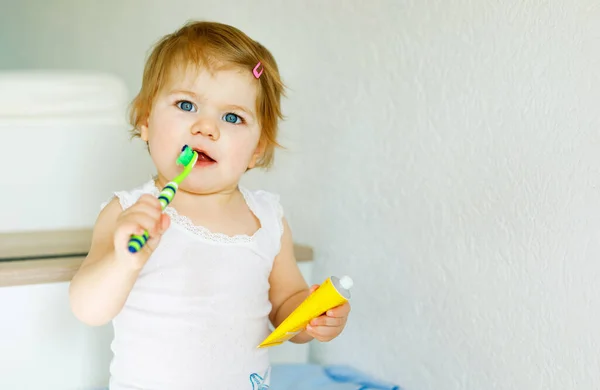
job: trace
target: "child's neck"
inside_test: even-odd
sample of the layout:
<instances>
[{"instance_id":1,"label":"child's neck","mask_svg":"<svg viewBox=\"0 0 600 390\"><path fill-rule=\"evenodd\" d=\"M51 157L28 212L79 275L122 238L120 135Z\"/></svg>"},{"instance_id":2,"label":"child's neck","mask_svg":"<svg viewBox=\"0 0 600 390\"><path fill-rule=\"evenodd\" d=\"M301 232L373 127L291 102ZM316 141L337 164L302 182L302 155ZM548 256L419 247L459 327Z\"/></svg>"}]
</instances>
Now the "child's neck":
<instances>
[{"instance_id":1,"label":"child's neck","mask_svg":"<svg viewBox=\"0 0 600 390\"><path fill-rule=\"evenodd\" d=\"M239 191L237 187L233 187L233 188L209 194L200 194L188 192L181 188L180 187L170 205L182 213L189 214L194 214L199 210L208 210L219 211L224 209L231 205L231 203L239 200ZM168 182L165 178L158 176L155 180L156 187L161 190Z\"/></svg>"},{"instance_id":2,"label":"child's neck","mask_svg":"<svg viewBox=\"0 0 600 390\"><path fill-rule=\"evenodd\" d=\"M229 236L235 236L241 234L248 235L252 235L261 227L260 220L250 209L238 187L209 194L199 194L188 192L181 188L177 192L170 206L177 210L177 213L190 219L195 226L202 226L213 232L223 233ZM159 178L155 181L156 187L161 188L168 182Z\"/></svg>"}]
</instances>

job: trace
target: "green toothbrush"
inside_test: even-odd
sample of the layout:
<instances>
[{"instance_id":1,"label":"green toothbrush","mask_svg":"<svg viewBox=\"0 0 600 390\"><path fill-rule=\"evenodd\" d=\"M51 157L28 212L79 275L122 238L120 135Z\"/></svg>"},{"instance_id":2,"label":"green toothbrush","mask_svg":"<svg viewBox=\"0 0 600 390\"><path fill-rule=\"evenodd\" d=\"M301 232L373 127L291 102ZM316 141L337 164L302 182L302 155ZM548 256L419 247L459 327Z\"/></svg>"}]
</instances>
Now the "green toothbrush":
<instances>
[{"instance_id":1,"label":"green toothbrush","mask_svg":"<svg viewBox=\"0 0 600 390\"><path fill-rule=\"evenodd\" d=\"M174 197L179 185L188 175L196 164L199 154L187 145L185 145L182 150L176 162L179 165L183 165L185 170L170 182L166 184L158 196L163 211L168 206ZM142 235L132 235L128 244L128 248L131 253L135 253L139 252L149 239L149 235L147 231L144 231Z\"/></svg>"}]
</instances>

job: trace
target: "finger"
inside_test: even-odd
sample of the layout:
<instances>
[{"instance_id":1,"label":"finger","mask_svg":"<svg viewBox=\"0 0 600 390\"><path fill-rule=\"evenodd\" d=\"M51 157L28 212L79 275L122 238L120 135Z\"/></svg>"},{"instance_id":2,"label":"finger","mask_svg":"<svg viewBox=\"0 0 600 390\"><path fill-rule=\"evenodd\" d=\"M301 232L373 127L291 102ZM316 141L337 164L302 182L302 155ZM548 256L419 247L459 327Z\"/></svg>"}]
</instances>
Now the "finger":
<instances>
[{"instance_id":1,"label":"finger","mask_svg":"<svg viewBox=\"0 0 600 390\"><path fill-rule=\"evenodd\" d=\"M154 234L151 233L148 241L145 247L147 251L153 252L157 247L162 235L163 235L170 225L170 218L165 214L161 214L160 218L157 224L156 233Z\"/></svg>"},{"instance_id":2,"label":"finger","mask_svg":"<svg viewBox=\"0 0 600 390\"><path fill-rule=\"evenodd\" d=\"M146 204L152 207L159 209L161 209L161 204L157 197L147 194L143 194L138 200L135 204Z\"/></svg>"},{"instance_id":3,"label":"finger","mask_svg":"<svg viewBox=\"0 0 600 390\"><path fill-rule=\"evenodd\" d=\"M144 213L149 215L158 220L162 214L162 210L151 205L146 203L139 203L126 210L123 214L124 217L130 214L137 213Z\"/></svg>"},{"instance_id":4,"label":"finger","mask_svg":"<svg viewBox=\"0 0 600 390\"><path fill-rule=\"evenodd\" d=\"M309 290L310 295L311 294L319 288L319 285L317 284L315 284L311 286Z\"/></svg>"},{"instance_id":5,"label":"finger","mask_svg":"<svg viewBox=\"0 0 600 390\"><path fill-rule=\"evenodd\" d=\"M321 316L312 320L311 319L310 325L316 327L321 326L336 327L340 327L344 325L346 321L346 319L344 318L332 317L325 316Z\"/></svg>"},{"instance_id":6,"label":"finger","mask_svg":"<svg viewBox=\"0 0 600 390\"><path fill-rule=\"evenodd\" d=\"M156 235L159 229L160 219L155 218L145 213L132 213L127 216L128 217L123 219L122 223L126 222L130 222L135 223L144 230L148 231L149 235ZM140 230L136 228L136 232Z\"/></svg>"},{"instance_id":7,"label":"finger","mask_svg":"<svg viewBox=\"0 0 600 390\"><path fill-rule=\"evenodd\" d=\"M142 234L144 229L137 221L133 220L124 220L119 222L119 225L116 227L115 234L120 235Z\"/></svg>"},{"instance_id":8,"label":"finger","mask_svg":"<svg viewBox=\"0 0 600 390\"><path fill-rule=\"evenodd\" d=\"M314 329L316 328L309 325L308 325L305 330L307 334L317 340L322 341L322 337L318 331L318 330Z\"/></svg>"},{"instance_id":9,"label":"finger","mask_svg":"<svg viewBox=\"0 0 600 390\"><path fill-rule=\"evenodd\" d=\"M132 223L137 225L137 229L129 233L134 234L142 234L145 230L150 234L156 234L160 229L160 218L156 219L146 214L136 213L132 214L126 218L124 218L118 222L118 227L125 223L129 225Z\"/></svg>"},{"instance_id":10,"label":"finger","mask_svg":"<svg viewBox=\"0 0 600 390\"><path fill-rule=\"evenodd\" d=\"M123 221L117 228L115 232L115 240L114 244L116 248L127 248L128 244L131 234L142 235L144 230L137 222L133 221Z\"/></svg>"},{"instance_id":11,"label":"finger","mask_svg":"<svg viewBox=\"0 0 600 390\"><path fill-rule=\"evenodd\" d=\"M322 327L324 326L313 327L309 325L306 330L308 334L317 339L323 341L330 340L334 338L340 333L339 328L333 327Z\"/></svg>"},{"instance_id":12,"label":"finger","mask_svg":"<svg viewBox=\"0 0 600 390\"><path fill-rule=\"evenodd\" d=\"M331 309L327 311L326 315L329 317L347 317L349 314L351 310L350 305L347 301L346 303Z\"/></svg>"},{"instance_id":13,"label":"finger","mask_svg":"<svg viewBox=\"0 0 600 390\"><path fill-rule=\"evenodd\" d=\"M163 233L169 228L170 224L170 219L168 215L167 214L163 214L161 215L160 224L160 231L161 235Z\"/></svg>"}]
</instances>

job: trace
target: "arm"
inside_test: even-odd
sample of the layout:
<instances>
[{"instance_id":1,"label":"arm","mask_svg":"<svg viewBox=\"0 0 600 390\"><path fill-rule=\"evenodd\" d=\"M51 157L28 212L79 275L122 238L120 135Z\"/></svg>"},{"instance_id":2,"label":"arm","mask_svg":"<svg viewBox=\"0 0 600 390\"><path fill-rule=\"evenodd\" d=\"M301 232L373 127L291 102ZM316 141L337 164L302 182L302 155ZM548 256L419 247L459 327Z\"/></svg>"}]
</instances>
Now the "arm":
<instances>
[{"instance_id":1,"label":"arm","mask_svg":"<svg viewBox=\"0 0 600 390\"><path fill-rule=\"evenodd\" d=\"M102 325L113 319L121 310L141 270L159 241L162 234L169 226L168 216L161 214L160 201L149 195L144 195L130 208L123 212L117 199L112 200L102 211L98 217L93 233L90 251L70 283L69 296L72 311L79 320L89 325ZM145 229L150 232L151 238L140 252L132 255L127 249L127 243L132 232L140 234Z\"/></svg>"},{"instance_id":2,"label":"arm","mask_svg":"<svg viewBox=\"0 0 600 390\"><path fill-rule=\"evenodd\" d=\"M271 289L270 294L272 309L270 320L275 327L279 326L287 316L307 298L309 294L316 290L320 286L314 285L309 289L300 272L294 256L292 235L286 220L283 219L284 229L281 241L281 250L274 262L270 278ZM328 311L319 317L312 320L305 330L289 340L295 343L305 343L315 339L322 342L330 341L340 335L345 327L350 311L350 304L347 302Z\"/></svg>"},{"instance_id":3,"label":"arm","mask_svg":"<svg viewBox=\"0 0 600 390\"><path fill-rule=\"evenodd\" d=\"M103 209L99 216L93 232L91 248L86 258L70 283L69 294L71 308L74 314L80 321L93 326L102 325L110 321L122 308L139 272L133 267L128 267L126 263L118 260L115 255L113 241L117 218L121 211L118 200L113 200Z\"/></svg>"},{"instance_id":4,"label":"arm","mask_svg":"<svg viewBox=\"0 0 600 390\"><path fill-rule=\"evenodd\" d=\"M271 323L276 327L280 325L283 321L309 294L309 288L298 267L294 254L294 249L292 235L287 220L283 217L283 223L284 229L281 240L281 250L274 262L269 280L271 286L269 296L272 306L272 310L270 314ZM305 343L310 341L314 338L303 331L289 341L297 343Z\"/></svg>"}]
</instances>

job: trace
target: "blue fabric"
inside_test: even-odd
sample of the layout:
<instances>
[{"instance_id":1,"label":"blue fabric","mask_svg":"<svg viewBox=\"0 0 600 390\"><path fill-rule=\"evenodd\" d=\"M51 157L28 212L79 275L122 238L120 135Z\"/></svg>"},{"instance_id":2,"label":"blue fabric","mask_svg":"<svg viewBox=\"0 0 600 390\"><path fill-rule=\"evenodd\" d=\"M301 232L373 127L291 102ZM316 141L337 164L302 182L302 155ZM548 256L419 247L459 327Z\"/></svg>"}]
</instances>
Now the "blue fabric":
<instances>
[{"instance_id":1,"label":"blue fabric","mask_svg":"<svg viewBox=\"0 0 600 390\"><path fill-rule=\"evenodd\" d=\"M271 381L270 390L307 390L311 389L328 390L402 390L399 386L377 380L349 366L338 365L324 366L313 364L279 364L273 366L271 374Z\"/></svg>"},{"instance_id":2,"label":"blue fabric","mask_svg":"<svg viewBox=\"0 0 600 390\"><path fill-rule=\"evenodd\" d=\"M377 380L349 366L338 365L324 366L313 364L277 364L272 366L271 377L271 383L268 390L311 390L315 389L322 390L403 390L399 386ZM107 388L95 390L109 390Z\"/></svg>"}]
</instances>

